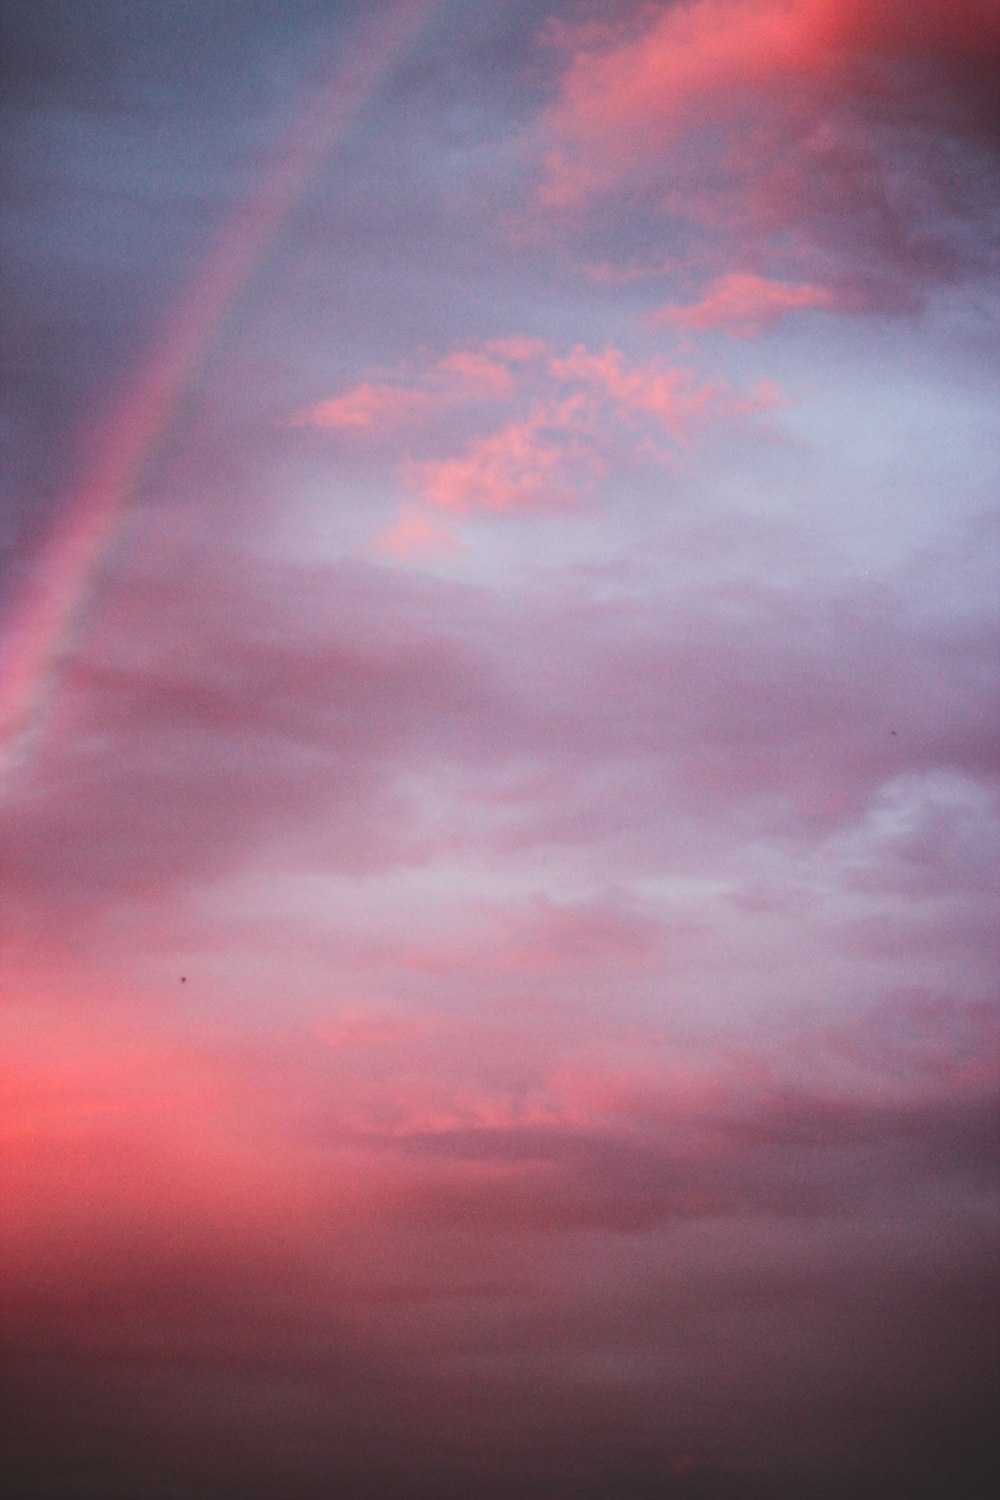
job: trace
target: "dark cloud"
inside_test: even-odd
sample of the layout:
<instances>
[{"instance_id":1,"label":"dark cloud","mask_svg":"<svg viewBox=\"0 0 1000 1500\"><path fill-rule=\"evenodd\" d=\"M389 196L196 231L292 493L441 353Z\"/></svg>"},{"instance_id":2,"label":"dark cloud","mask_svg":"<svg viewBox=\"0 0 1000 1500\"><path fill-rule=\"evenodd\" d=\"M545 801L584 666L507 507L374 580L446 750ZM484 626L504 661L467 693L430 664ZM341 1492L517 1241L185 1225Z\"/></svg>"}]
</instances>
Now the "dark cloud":
<instances>
[{"instance_id":1,"label":"dark cloud","mask_svg":"<svg viewBox=\"0 0 1000 1500\"><path fill-rule=\"evenodd\" d=\"M726 1120L715 1111L677 1112L671 1088L634 1102L628 1123L414 1132L359 1149L356 1138L318 1144L275 1121L307 1086L319 1105L330 1083L298 1066L284 1072L274 1048L229 1053L123 1042L97 1068L82 1036L68 1065L51 1050L24 1072L43 1092L55 1085L65 1121L75 1121L73 1162L52 1170L66 1140L18 1101L4 1298L10 1470L25 1495L249 1494L267 1500L291 1480L302 1495L325 1494L333 1477L353 1493L413 1500L435 1494L609 1495L797 1496L804 1484L831 1498L848 1483L866 1498L894 1485L922 1498L955 1478L971 1495L988 1478L996 1303L980 1170L990 1162L989 1088L970 1088L964 1104L907 1083L885 1104L885 1071L833 1101L814 1081L766 1087L746 1103L736 1074ZM891 1064L899 1081L914 1061L889 1006L841 1040L897 1032ZM949 1016L923 1008L928 1038L945 1048ZM827 1064L829 1040L809 1040L814 1068ZM975 1035L983 1017L957 1017Z\"/></svg>"}]
</instances>

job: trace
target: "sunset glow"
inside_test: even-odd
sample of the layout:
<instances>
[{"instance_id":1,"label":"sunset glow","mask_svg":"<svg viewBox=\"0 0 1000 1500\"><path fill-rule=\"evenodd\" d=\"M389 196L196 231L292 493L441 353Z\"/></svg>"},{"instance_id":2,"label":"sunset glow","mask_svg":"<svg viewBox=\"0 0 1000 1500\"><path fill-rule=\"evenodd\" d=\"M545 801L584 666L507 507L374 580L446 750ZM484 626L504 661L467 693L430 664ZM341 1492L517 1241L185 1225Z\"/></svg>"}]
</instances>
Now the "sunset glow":
<instances>
[{"instance_id":1,"label":"sunset glow","mask_svg":"<svg viewBox=\"0 0 1000 1500\"><path fill-rule=\"evenodd\" d=\"M996 1486L1000 856L998 119L1000 9L994 0L252 0L3 0L5 491L0 514L0 986L3 1001L2 1302L7 1472L24 1500L982 1500Z\"/></svg>"}]
</instances>

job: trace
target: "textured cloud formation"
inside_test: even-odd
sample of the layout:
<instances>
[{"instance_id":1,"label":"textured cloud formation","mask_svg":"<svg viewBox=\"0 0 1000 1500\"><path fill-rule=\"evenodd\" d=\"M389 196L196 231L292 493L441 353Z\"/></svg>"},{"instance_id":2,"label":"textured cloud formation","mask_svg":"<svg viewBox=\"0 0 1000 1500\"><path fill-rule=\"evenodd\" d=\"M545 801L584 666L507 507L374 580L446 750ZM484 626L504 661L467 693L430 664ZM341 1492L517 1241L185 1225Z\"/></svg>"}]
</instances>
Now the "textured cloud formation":
<instances>
[{"instance_id":1,"label":"textured cloud formation","mask_svg":"<svg viewBox=\"0 0 1000 1500\"><path fill-rule=\"evenodd\" d=\"M638 7L592 28L554 27L553 40L567 55L566 71L548 120L550 143L542 189L544 203L571 208L613 191L644 198L653 210L696 224L731 255L798 267L811 262L854 281L853 295L887 307L910 305L926 282L994 264L996 212L982 169L998 149L997 120L987 80L1000 52L1000 18L988 0L864 5L851 0L699 0L693 4Z\"/></svg>"},{"instance_id":2,"label":"textured cloud formation","mask_svg":"<svg viewBox=\"0 0 1000 1500\"><path fill-rule=\"evenodd\" d=\"M699 301L685 305L667 305L657 311L655 321L698 332L719 327L737 337L754 337L789 312L797 309L829 307L836 301L834 294L828 289L808 283L786 283L760 277L752 273L731 273L709 286Z\"/></svg>"},{"instance_id":3,"label":"textured cloud formation","mask_svg":"<svg viewBox=\"0 0 1000 1500\"><path fill-rule=\"evenodd\" d=\"M490 340L480 347L454 349L420 372L418 384L394 386L362 383L344 393L319 402L290 418L290 425L342 429L373 428L388 432L404 417L422 413L426 424L445 427L467 408L482 409L493 423L452 455L408 460L403 471L422 508L405 501L397 521L377 542L381 550L404 557L448 547L450 535L426 511L468 515L479 511L503 513L566 512L592 500L597 480L628 452L622 438L646 453L668 457L707 426L763 412L780 402L780 393L771 382L759 381L747 393L735 393L724 381L699 379L693 370L658 359L637 364L612 345L597 353L579 344L563 355L542 341L516 338ZM771 311L756 313L759 322Z\"/></svg>"},{"instance_id":4,"label":"textured cloud formation","mask_svg":"<svg viewBox=\"0 0 1000 1500\"><path fill-rule=\"evenodd\" d=\"M419 800L403 790L412 766L443 789L454 767L470 780L465 839L554 838L574 842L610 838L636 852L646 840L670 848L671 809L787 834L849 827L869 811L874 823L860 849L867 864L880 819L874 801L882 794L886 846L903 864L958 855L958 826L972 839L992 796L997 730L988 710L995 636L992 624L925 623L905 594L857 593L806 602L766 585L665 601L637 612L630 606L529 608L517 615L449 583L418 585L361 563L323 572L260 564L235 552L187 583L145 572L129 584L129 599L144 598L149 618L142 642L109 641L113 655L81 662L74 686L66 688L63 731L46 752L54 790L40 807L29 784L12 806L10 892L40 880L86 905L101 894L227 867L258 842L304 841L352 869L393 860L421 847ZM456 836L467 815L446 803L440 815ZM644 824L653 807L666 819L659 833ZM311 816L318 798L326 810L321 826Z\"/></svg>"},{"instance_id":5,"label":"textured cloud formation","mask_svg":"<svg viewBox=\"0 0 1000 1500\"><path fill-rule=\"evenodd\" d=\"M59 595L69 623L25 671L31 709L0 807L0 1024L4 1106L0 1271L8 1483L27 1500L328 1500L802 1500L969 1500L996 1490L998 972L997 449L995 5L817 0L475 4L19 5L0 0L9 82L0 104L16 164L0 225L12 277L2 417L14 454L0 517L0 653L17 640L13 599ZM142 405L142 372L174 371L167 338L221 246L248 276L126 453L103 414ZM111 474L120 508L74 590L49 565L88 475L99 500ZM328 152L308 130L317 76L350 80L329 108L349 124ZM352 62L373 38L394 58L364 95ZM225 228L267 220L272 240L230 243Z\"/></svg>"},{"instance_id":6,"label":"textured cloud formation","mask_svg":"<svg viewBox=\"0 0 1000 1500\"><path fill-rule=\"evenodd\" d=\"M584 29L578 48L572 30L556 36L574 51L552 125L556 132L596 147L599 160L588 172L580 165L576 179L561 157L554 158L551 171L568 173L558 186L561 193L582 192L599 185L604 172L643 153L654 139L668 140L690 124L740 113L747 95L774 96L790 110L809 92L822 104L825 89L864 96L865 90L893 85L889 68L895 62L905 70L898 88L906 86L905 67L938 66L947 82L984 83L989 60L1000 43L1000 24L989 0L964 0L951 6L932 0L913 6L898 0L874 8L853 0L795 0L789 4L765 0L698 0L692 5L657 5L639 11L616 33L613 21L595 31ZM968 116L970 127L978 122L974 88Z\"/></svg>"}]
</instances>

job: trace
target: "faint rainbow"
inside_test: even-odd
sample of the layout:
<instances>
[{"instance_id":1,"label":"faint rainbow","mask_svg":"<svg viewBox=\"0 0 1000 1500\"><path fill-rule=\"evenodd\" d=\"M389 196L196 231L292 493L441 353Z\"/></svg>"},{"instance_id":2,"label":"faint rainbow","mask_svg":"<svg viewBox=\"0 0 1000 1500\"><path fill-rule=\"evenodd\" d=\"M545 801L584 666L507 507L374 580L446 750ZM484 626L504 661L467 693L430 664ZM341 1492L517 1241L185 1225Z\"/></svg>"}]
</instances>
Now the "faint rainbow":
<instances>
[{"instance_id":1,"label":"faint rainbow","mask_svg":"<svg viewBox=\"0 0 1000 1500\"><path fill-rule=\"evenodd\" d=\"M82 476L12 609L0 646L0 791L22 759L47 697L57 682L59 661L68 648L83 607L138 482L166 428L177 401L222 320L265 255L285 219L375 91L409 46L440 0L398 0L364 29L340 55L335 66L311 90L307 106L286 138L266 162L254 192L225 220L192 285L173 312L164 331L108 414Z\"/></svg>"}]
</instances>

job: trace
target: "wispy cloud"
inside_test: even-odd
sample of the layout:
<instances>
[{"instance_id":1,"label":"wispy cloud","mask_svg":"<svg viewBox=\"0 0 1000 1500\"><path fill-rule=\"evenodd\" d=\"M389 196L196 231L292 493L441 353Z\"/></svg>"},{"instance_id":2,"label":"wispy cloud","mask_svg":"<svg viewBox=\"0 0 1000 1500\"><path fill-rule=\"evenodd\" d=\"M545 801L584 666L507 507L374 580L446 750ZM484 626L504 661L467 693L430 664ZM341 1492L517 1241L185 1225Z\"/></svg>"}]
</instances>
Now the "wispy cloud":
<instances>
[{"instance_id":1,"label":"wispy cloud","mask_svg":"<svg viewBox=\"0 0 1000 1500\"><path fill-rule=\"evenodd\" d=\"M337 395L326 399L292 414L288 419L288 426L299 427L307 426L334 429L367 429L398 425L426 407L428 397L424 391L388 384L363 382Z\"/></svg>"},{"instance_id":2,"label":"wispy cloud","mask_svg":"<svg viewBox=\"0 0 1000 1500\"><path fill-rule=\"evenodd\" d=\"M653 314L654 322L696 332L720 328L734 337L753 338L792 311L813 308L830 308L839 300L831 289L811 283L790 283L762 277L752 273L732 272L718 279L707 288L699 300L686 304L666 304Z\"/></svg>"}]
</instances>

